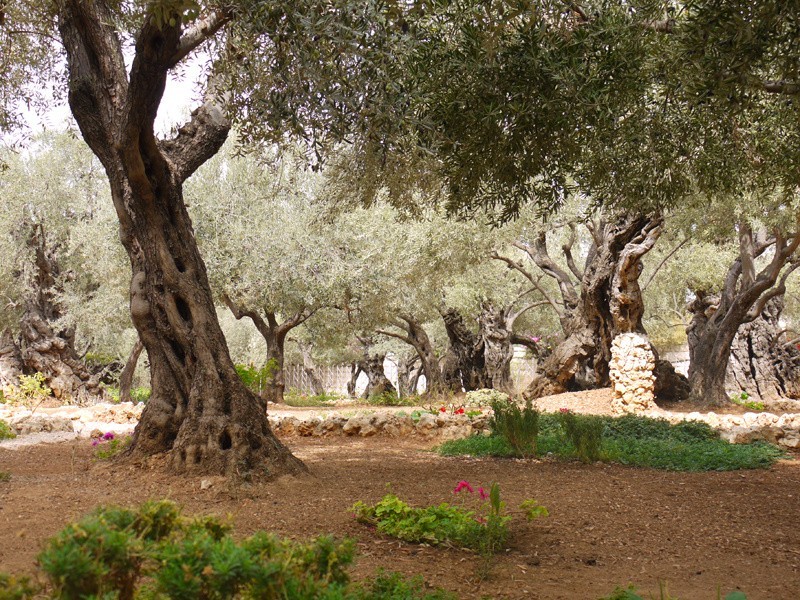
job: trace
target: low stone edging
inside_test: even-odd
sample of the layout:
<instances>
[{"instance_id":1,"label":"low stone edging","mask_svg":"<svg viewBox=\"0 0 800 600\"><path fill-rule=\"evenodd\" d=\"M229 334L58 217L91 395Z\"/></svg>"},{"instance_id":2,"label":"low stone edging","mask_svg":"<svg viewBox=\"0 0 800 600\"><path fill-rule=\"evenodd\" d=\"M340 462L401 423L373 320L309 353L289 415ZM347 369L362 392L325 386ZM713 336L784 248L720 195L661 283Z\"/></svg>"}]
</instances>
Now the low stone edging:
<instances>
[{"instance_id":1,"label":"low stone edging","mask_svg":"<svg viewBox=\"0 0 800 600\"><path fill-rule=\"evenodd\" d=\"M386 436L391 438L404 437L443 441L465 437L478 432L489 432L490 412L470 417L464 414L417 412L410 414L375 411L348 416L340 415L321 416L317 414L299 417L292 415L268 415L269 422L275 433L282 436L321 437L331 436L360 437ZM33 410L0 406L0 420L6 421L18 435L46 432L72 433L76 437L88 438L96 431L124 434L132 432L144 408L143 404L122 403L118 404L102 404L86 407L68 406ZM654 410L646 416L666 418L674 424L683 420L703 421L720 433L721 438L731 443L740 444L762 440L788 448L800 448L800 414L746 413L742 415L720 415L713 412L705 413L694 412L686 414Z\"/></svg>"}]
</instances>

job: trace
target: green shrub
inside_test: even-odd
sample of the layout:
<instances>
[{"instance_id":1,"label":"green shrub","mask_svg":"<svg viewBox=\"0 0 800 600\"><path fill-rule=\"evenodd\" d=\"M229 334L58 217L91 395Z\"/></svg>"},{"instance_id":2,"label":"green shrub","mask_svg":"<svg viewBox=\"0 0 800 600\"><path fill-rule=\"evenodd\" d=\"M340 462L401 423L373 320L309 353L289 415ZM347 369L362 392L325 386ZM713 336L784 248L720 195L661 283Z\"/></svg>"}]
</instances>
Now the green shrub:
<instances>
[{"instance_id":1,"label":"green shrub","mask_svg":"<svg viewBox=\"0 0 800 600\"><path fill-rule=\"evenodd\" d=\"M17 405L24 406L28 408L35 408L52 396L52 391L45 383L46 379L44 374L38 372L31 375L19 375L19 385L15 386L13 385L5 387L4 396L5 402L12 405Z\"/></svg>"},{"instance_id":2,"label":"green shrub","mask_svg":"<svg viewBox=\"0 0 800 600\"><path fill-rule=\"evenodd\" d=\"M103 460L111 459L118 455L130 447L132 442L132 437L128 435L119 436L112 432L108 432L102 436L93 440L92 444L96 458Z\"/></svg>"},{"instance_id":3,"label":"green shrub","mask_svg":"<svg viewBox=\"0 0 800 600\"><path fill-rule=\"evenodd\" d=\"M298 407L318 407L331 406L341 399L339 395L332 393L323 392L322 394L312 395L302 394L299 390L292 388L284 395L284 403L289 406Z\"/></svg>"},{"instance_id":4,"label":"green shrub","mask_svg":"<svg viewBox=\"0 0 800 600\"><path fill-rule=\"evenodd\" d=\"M558 418L566 437L575 449L576 456L584 463L591 463L601 459L601 447L603 432L605 425L602 419L594 416L586 415L578 415L566 409L562 409L558 414Z\"/></svg>"},{"instance_id":5,"label":"green shrub","mask_svg":"<svg viewBox=\"0 0 800 600\"><path fill-rule=\"evenodd\" d=\"M472 391L466 393L465 402L465 406L481 408L487 408L491 406L495 403L510 402L510 398L508 394L492 389L481 389Z\"/></svg>"},{"instance_id":6,"label":"green shrub","mask_svg":"<svg viewBox=\"0 0 800 600\"><path fill-rule=\"evenodd\" d=\"M271 382L278 370L278 363L273 359L269 359L262 368L258 368L253 365L243 365L239 364L235 365L237 373L244 384L254 392L259 393Z\"/></svg>"},{"instance_id":7,"label":"green shrub","mask_svg":"<svg viewBox=\"0 0 800 600\"><path fill-rule=\"evenodd\" d=\"M627 465L679 471L718 471L744 469L767 468L784 454L775 446L762 442L744 445L733 445L719 438L717 433L704 422L686 421L671 426L666 420L628 415L620 418L606 417L588 417L603 424L600 449L600 458ZM463 455L508 457L517 455L505 437L477 435L467 438L444 442L437 449L440 454L448 456ZM561 424L563 418L559 412L557 415L544 414L540 416L537 446L539 453L566 459L580 458L573 443L564 444L565 434Z\"/></svg>"},{"instance_id":8,"label":"green shrub","mask_svg":"<svg viewBox=\"0 0 800 600\"><path fill-rule=\"evenodd\" d=\"M12 439L16 437L16 434L6 422L0 419L0 440L7 439Z\"/></svg>"},{"instance_id":9,"label":"green shrub","mask_svg":"<svg viewBox=\"0 0 800 600\"><path fill-rule=\"evenodd\" d=\"M0 600L24 600L33 599L36 595L38 590L31 584L29 579L25 577L20 578L2 573L0 573Z\"/></svg>"},{"instance_id":10,"label":"green shrub","mask_svg":"<svg viewBox=\"0 0 800 600\"><path fill-rule=\"evenodd\" d=\"M141 403L146 404L151 396L151 389L147 387L137 387L131 389L131 401L134 403Z\"/></svg>"},{"instance_id":11,"label":"green shrub","mask_svg":"<svg viewBox=\"0 0 800 600\"><path fill-rule=\"evenodd\" d=\"M181 599L269 598L351 600L443 600L450 597L442 592L425 593L421 580L406 580L397 575L384 575L357 586L350 586L348 569L354 558L354 543L347 540L340 542L326 535L308 543L288 541L262 531L238 543L231 535L230 527L215 517L185 518L174 504L164 501L146 503L137 510L114 507L100 508L77 523L68 526L52 539L37 560L48 579L50 597L68 600L90 598L112 598L121 600L166 598ZM7 576L0 575L0 600L31 598L34 592Z\"/></svg>"},{"instance_id":12,"label":"green shrub","mask_svg":"<svg viewBox=\"0 0 800 600\"><path fill-rule=\"evenodd\" d=\"M410 398L402 398L393 392L387 391L380 394L373 394L366 400L369 404L377 406L415 406L415 401L414 397Z\"/></svg>"},{"instance_id":13,"label":"green shrub","mask_svg":"<svg viewBox=\"0 0 800 600\"><path fill-rule=\"evenodd\" d=\"M493 415L491 426L493 433L506 439L516 456L524 457L535 456L537 452L537 437L539 429L539 412L532 408L531 400L528 400L523 410L515 402L507 401L496 401L492 403Z\"/></svg>"},{"instance_id":14,"label":"green shrub","mask_svg":"<svg viewBox=\"0 0 800 600\"><path fill-rule=\"evenodd\" d=\"M511 518L505 511L505 503L501 501L499 484L493 482L488 493L481 487L477 492L480 504L477 511L447 503L421 508L412 507L392 493L388 494L372 507L358 501L352 509L358 521L377 527L378 531L405 541L413 543L450 544L475 550L486 556L496 553L503 548L508 535L508 524ZM546 509L532 499L524 502L521 507L529 520L548 514ZM464 491L469 494L477 493L467 481L460 481L453 491L458 494Z\"/></svg>"}]
</instances>

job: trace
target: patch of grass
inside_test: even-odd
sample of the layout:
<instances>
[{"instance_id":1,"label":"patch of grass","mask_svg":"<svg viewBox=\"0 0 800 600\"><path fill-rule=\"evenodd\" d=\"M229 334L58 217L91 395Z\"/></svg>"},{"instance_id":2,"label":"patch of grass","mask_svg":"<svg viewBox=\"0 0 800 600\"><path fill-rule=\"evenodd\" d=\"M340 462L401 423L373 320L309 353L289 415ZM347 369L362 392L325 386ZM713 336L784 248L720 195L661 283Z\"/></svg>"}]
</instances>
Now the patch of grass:
<instances>
[{"instance_id":1,"label":"patch of grass","mask_svg":"<svg viewBox=\"0 0 800 600\"><path fill-rule=\"evenodd\" d=\"M704 423L691 421L670 425L666 420L632 416L618 418L606 417L597 418L604 426L600 448L601 459L627 465L667 470L696 472L767 468L784 454L779 448L763 442L741 445L734 445L720 439L714 430ZM463 439L447 441L437 448L438 453L447 456L463 455L507 457L516 456L511 446L503 437L478 435ZM563 459L574 459L578 457L575 447L558 425L555 415L541 415L538 442L539 455L547 454Z\"/></svg>"},{"instance_id":2,"label":"patch of grass","mask_svg":"<svg viewBox=\"0 0 800 600\"><path fill-rule=\"evenodd\" d=\"M742 391L739 395L731 395L730 398L731 402L754 411L761 411L765 410L765 406L763 402L753 401L749 400L749 395L746 391Z\"/></svg>"},{"instance_id":3,"label":"patch of grass","mask_svg":"<svg viewBox=\"0 0 800 600\"><path fill-rule=\"evenodd\" d=\"M12 439L16 437L16 434L6 422L0 419L0 440L7 439Z\"/></svg>"},{"instance_id":4,"label":"patch of grass","mask_svg":"<svg viewBox=\"0 0 800 600\"><path fill-rule=\"evenodd\" d=\"M6 471L0 471L0 483L2 483L10 481L11 477L11 473Z\"/></svg>"},{"instance_id":5,"label":"patch of grass","mask_svg":"<svg viewBox=\"0 0 800 600\"><path fill-rule=\"evenodd\" d=\"M402 398L395 393L391 392L383 392L385 393L372 395L366 400L370 405L379 406L415 406L419 398L416 397Z\"/></svg>"},{"instance_id":6,"label":"patch of grass","mask_svg":"<svg viewBox=\"0 0 800 600\"><path fill-rule=\"evenodd\" d=\"M330 393L324 393L316 395L301 394L297 389L292 389L284 395L284 403L289 406L296 407L325 407L333 405L336 401L340 399L340 396Z\"/></svg>"}]
</instances>

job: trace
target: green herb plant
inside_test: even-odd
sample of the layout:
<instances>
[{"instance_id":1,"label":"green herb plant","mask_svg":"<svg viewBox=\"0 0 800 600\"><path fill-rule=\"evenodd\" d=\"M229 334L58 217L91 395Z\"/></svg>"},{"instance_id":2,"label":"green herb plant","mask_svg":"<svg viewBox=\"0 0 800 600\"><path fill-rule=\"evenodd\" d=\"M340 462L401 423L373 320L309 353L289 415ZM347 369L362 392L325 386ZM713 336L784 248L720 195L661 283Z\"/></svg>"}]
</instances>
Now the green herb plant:
<instances>
[{"instance_id":1,"label":"green herb plant","mask_svg":"<svg viewBox=\"0 0 800 600\"><path fill-rule=\"evenodd\" d=\"M515 455L524 458L537 455L537 438L539 430L539 412L533 408L529 399L522 410L517 403L509 400L492 401L493 417L491 423L492 432L506 439L513 450Z\"/></svg>"}]
</instances>

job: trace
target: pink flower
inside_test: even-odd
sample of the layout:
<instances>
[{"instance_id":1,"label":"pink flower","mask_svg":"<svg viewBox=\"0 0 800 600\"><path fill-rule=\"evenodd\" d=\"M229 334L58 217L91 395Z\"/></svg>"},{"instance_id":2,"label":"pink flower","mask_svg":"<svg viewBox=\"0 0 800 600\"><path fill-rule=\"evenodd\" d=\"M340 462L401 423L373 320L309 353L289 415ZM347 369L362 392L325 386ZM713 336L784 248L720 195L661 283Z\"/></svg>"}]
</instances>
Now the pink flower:
<instances>
[{"instance_id":1,"label":"pink flower","mask_svg":"<svg viewBox=\"0 0 800 600\"><path fill-rule=\"evenodd\" d=\"M530 339L535 343L538 343L541 339L541 337L537 336L535 336Z\"/></svg>"},{"instance_id":2,"label":"pink flower","mask_svg":"<svg viewBox=\"0 0 800 600\"><path fill-rule=\"evenodd\" d=\"M465 489L470 493L474 493L474 490L470 484L467 481L463 480L458 482L458 483L454 490L454 493L458 493Z\"/></svg>"},{"instance_id":3,"label":"pink flower","mask_svg":"<svg viewBox=\"0 0 800 600\"><path fill-rule=\"evenodd\" d=\"M94 439L92 442L92 446L94 447L98 446L99 442L99 440L98 439Z\"/></svg>"},{"instance_id":4,"label":"pink flower","mask_svg":"<svg viewBox=\"0 0 800 600\"><path fill-rule=\"evenodd\" d=\"M114 438L115 437L113 432L106 432L102 437L103 440L113 440Z\"/></svg>"},{"instance_id":5,"label":"pink flower","mask_svg":"<svg viewBox=\"0 0 800 600\"><path fill-rule=\"evenodd\" d=\"M560 408L559 411L561 413L569 413L571 412L569 408Z\"/></svg>"},{"instance_id":6,"label":"pink flower","mask_svg":"<svg viewBox=\"0 0 800 600\"><path fill-rule=\"evenodd\" d=\"M482 500L485 500L489 498L489 493L485 491L486 490L482 487L478 487L478 492Z\"/></svg>"}]
</instances>

